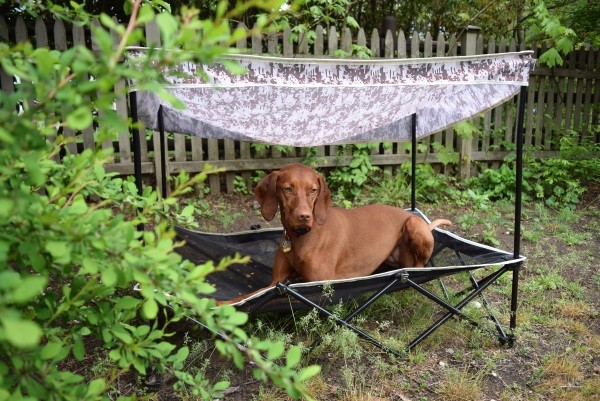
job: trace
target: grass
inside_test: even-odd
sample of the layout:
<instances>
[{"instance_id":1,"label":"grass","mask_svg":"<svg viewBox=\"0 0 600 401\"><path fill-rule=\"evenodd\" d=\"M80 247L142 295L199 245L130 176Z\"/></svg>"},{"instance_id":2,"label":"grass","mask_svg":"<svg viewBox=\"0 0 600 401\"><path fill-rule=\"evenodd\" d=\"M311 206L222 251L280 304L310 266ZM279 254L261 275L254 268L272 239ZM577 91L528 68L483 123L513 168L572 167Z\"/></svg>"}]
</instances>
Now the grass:
<instances>
[{"instance_id":1,"label":"grass","mask_svg":"<svg viewBox=\"0 0 600 401\"><path fill-rule=\"evenodd\" d=\"M499 344L493 326L488 330L476 330L463 320L451 319L401 360L389 356L347 330L338 327L315 312L296 312L292 314L269 314L252 318L245 329L254 336L282 341L287 345L300 344L303 348L304 364L321 364L323 373L307 383L316 399L343 400L504 400L600 400L600 274L597 269L600 244L600 203L597 196L575 210L553 210L539 204L525 205L523 212L522 254L528 256L520 275L516 344L511 348ZM437 319L441 310L411 290L385 295L357 318L356 322L392 348L402 348L418 333ZM510 202L478 202L478 205L444 203L423 205L422 210L431 217L451 218L455 223L451 230L464 237L509 250L512 249L513 211ZM254 381L249 371L239 372L228 361L220 361L216 370L211 373L209 365L198 364L196 369L203 370L216 381L225 378L231 380L234 390L225 400L289 400L275 385ZM486 290L487 299L500 318L503 325L508 325L511 276L507 274ZM230 227L240 214L227 208L230 198L210 207L212 226ZM464 309L471 317L485 317L481 298ZM445 277L448 288L462 288L469 278ZM350 311L353 305L338 305L334 307L341 316ZM428 288L442 296L437 283L428 283ZM214 350L206 349L205 356L215 359Z\"/></svg>"}]
</instances>

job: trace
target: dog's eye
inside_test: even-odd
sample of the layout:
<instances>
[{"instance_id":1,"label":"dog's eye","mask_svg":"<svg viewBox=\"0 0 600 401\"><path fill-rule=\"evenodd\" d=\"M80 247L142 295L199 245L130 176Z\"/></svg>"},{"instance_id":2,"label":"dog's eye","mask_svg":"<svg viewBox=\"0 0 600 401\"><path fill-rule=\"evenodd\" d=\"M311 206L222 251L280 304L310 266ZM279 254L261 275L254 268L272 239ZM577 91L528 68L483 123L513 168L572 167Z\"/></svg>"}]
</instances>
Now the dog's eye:
<instances>
[{"instance_id":1,"label":"dog's eye","mask_svg":"<svg viewBox=\"0 0 600 401\"><path fill-rule=\"evenodd\" d=\"M318 193L318 189L312 189L310 193L312 194L310 195L314 195Z\"/></svg>"},{"instance_id":2,"label":"dog's eye","mask_svg":"<svg viewBox=\"0 0 600 401\"><path fill-rule=\"evenodd\" d=\"M292 193L292 188L290 187L285 187L283 188L284 192L288 193Z\"/></svg>"}]
</instances>

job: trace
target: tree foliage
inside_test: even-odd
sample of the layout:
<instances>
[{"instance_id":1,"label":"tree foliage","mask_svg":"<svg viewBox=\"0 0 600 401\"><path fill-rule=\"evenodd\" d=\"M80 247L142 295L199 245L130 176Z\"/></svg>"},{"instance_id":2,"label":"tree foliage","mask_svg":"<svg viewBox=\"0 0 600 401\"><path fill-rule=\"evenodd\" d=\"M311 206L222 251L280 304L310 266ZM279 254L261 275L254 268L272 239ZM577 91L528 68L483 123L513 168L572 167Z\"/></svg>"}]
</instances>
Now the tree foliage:
<instances>
[{"instance_id":1,"label":"tree foliage","mask_svg":"<svg viewBox=\"0 0 600 401\"><path fill-rule=\"evenodd\" d=\"M107 14L99 15L100 24L92 24L93 15L73 2L72 6L33 2L34 10L23 8L23 12L45 12L91 29L98 51L93 52L80 45L61 51L34 47L29 41L17 44L0 43L0 65L5 72L20 79L12 92L0 91L0 355L0 400L102 400L128 371L146 376L149 368L175 376L177 389L188 388L193 394L206 399L219 396L228 383L209 384L205 378L185 370L189 348L173 343L171 326L186 316L192 316L221 337L215 339L218 350L241 368L245 359L253 360L255 377L272 380L294 397L308 396L304 382L319 371L317 367L300 368L300 349L285 350L278 344L249 337L241 328L248 316L229 306L216 308L214 301L203 297L214 290L204 279L212 272L248 260L241 255L197 265L183 259L174 251L178 246L171 222L191 219L191 209L178 210L176 197L206 178L211 169L191 178L183 173L177 178L175 191L164 200L149 187L139 194L132 180L105 173L103 165L112 152L101 147L70 155L66 147L71 139L62 134L67 128L77 132L93 128L97 145L130 128L131 121L122 118L114 111L115 89L123 79L134 80L140 88L163 94L161 69L189 60L210 64L244 33L230 30L228 20L252 7L277 11L282 1L255 0L230 9L221 1L213 18L200 18L198 9L182 7L179 15L170 14L167 4L159 0L140 4L139 0L125 5L130 17L126 24L115 23ZM129 44L143 42L142 25L156 17L164 45L135 60L135 65L124 57ZM141 223L150 228L143 232L135 229ZM136 394L115 394L134 399ZM115 45L110 31L119 37ZM137 282L141 291L131 291ZM59 163L56 155L66 153ZM90 364L94 356L102 359ZM283 358L282 366L274 363Z\"/></svg>"}]
</instances>

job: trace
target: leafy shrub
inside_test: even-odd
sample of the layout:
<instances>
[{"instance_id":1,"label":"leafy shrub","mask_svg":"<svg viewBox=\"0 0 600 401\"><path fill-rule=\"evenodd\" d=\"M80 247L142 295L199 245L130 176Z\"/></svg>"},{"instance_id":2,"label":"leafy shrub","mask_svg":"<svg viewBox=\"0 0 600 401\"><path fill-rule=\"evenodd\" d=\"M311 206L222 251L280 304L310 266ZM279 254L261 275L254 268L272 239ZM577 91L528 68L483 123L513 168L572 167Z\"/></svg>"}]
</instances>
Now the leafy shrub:
<instances>
[{"instance_id":1,"label":"leafy shrub","mask_svg":"<svg viewBox=\"0 0 600 401\"><path fill-rule=\"evenodd\" d=\"M378 171L379 167L372 165L371 154L371 149L379 147L379 143L359 143L356 144L340 146L338 156L341 157L348 153L352 158L349 164L337 167L329 173L327 180L328 184L337 197L342 199L353 200L359 197L363 186L367 183L373 172Z\"/></svg>"},{"instance_id":2,"label":"leafy shrub","mask_svg":"<svg viewBox=\"0 0 600 401\"><path fill-rule=\"evenodd\" d=\"M405 207L410 204L411 196L411 163L403 163L398 169L394 175L388 172L384 172L384 174L373 178L374 185L372 189L371 197L378 202L393 205L400 207ZM456 193L457 189L451 184L451 179L442 174L436 173L431 164L426 163L416 164L416 179L415 183L416 191L416 198L418 202L437 203L449 197L457 197Z\"/></svg>"},{"instance_id":3,"label":"leafy shrub","mask_svg":"<svg viewBox=\"0 0 600 401\"><path fill-rule=\"evenodd\" d=\"M578 144L572 135L568 135L560 139L561 152L559 157L539 160L525 155L523 171L523 194L531 199L541 200L548 206L556 208L564 208L573 209L580 201L580 197L585 191L582 181L600 179L600 160L594 156L599 149L597 144ZM514 155L506 160L498 169L488 169L480 173L467 183L478 192L487 195L491 199L514 199L515 189ZM588 157L584 157L587 153Z\"/></svg>"},{"instance_id":4,"label":"leafy shrub","mask_svg":"<svg viewBox=\"0 0 600 401\"><path fill-rule=\"evenodd\" d=\"M202 296L214 290L204 279L209 273L248 259L238 255L219 261L196 265L174 253L178 246L171 222L189 222L195 209L191 204L179 211L176 198L206 178L208 170L192 178L181 174L172 195L164 199L148 187L140 195L131 179L123 179L106 173L102 166L111 152L100 147L57 160L57 155L66 152L67 138L61 134L63 129L78 131L94 127L99 143L130 127L113 109L114 87L124 78L134 78L142 88L160 92L161 72L152 65L170 66L189 59L207 63L226 50L219 44L237 39L229 30L222 6L216 20L199 20L196 11L185 9L181 18L162 11L157 17L166 47L182 46L182 52L153 51L140 60L140 69L120 62L127 44L141 40L141 25L155 17L153 6L161 10L165 2L133 3L130 30L102 14L100 25L92 24L83 8L71 9L52 6L58 17L71 15L91 28L99 48L96 54L79 45L60 52L43 48L34 49L30 42L15 44L0 43L0 63L4 71L21 79L14 92L0 91L0 325L0 399L87 400L106 399L119 380L130 371L145 376L149 368L175 376L177 388L189 388L195 397L210 398L221 396L227 382L211 384L201 375L189 373L184 364L189 354L188 346L176 346L170 331L174 322L193 315L214 333L223 333L215 346L241 368L246 357L255 362L254 376L262 380L269 378L295 397L306 395L305 381L319 371L315 366L300 369L300 350L294 347L286 353L282 346L250 337L240 328L248 316L229 306L214 308L215 302ZM119 44L114 47L109 28L119 35ZM136 399L138 394L115 394L123 399ZM93 355L104 359L97 365L88 363ZM137 225L146 224L150 229L138 232ZM285 367L273 363L281 358L285 359ZM141 286L138 293L131 291L136 282ZM172 311L168 314L161 312L167 304ZM184 40L194 34L198 40ZM36 3L36 11L44 5Z\"/></svg>"}]
</instances>

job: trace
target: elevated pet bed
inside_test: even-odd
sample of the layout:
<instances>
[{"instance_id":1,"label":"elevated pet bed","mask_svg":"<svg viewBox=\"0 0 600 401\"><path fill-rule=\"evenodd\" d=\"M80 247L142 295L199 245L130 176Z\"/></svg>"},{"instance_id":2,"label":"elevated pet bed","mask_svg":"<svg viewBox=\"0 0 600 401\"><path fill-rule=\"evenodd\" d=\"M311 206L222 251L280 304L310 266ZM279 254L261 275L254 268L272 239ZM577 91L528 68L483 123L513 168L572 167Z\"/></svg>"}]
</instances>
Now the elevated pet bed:
<instances>
[{"instance_id":1,"label":"elevated pet bed","mask_svg":"<svg viewBox=\"0 0 600 401\"><path fill-rule=\"evenodd\" d=\"M406 349L412 348L454 315L479 325L460 310L475 297L482 296L486 288L507 272L512 272L512 282L509 333L505 331L497 318L490 314L501 342L513 344L516 321L519 269L525 259L520 253L520 229L522 173L522 139L525 90L534 62L529 51L478 56L400 60L393 59L361 60L292 59L246 55L231 57L245 67L246 74L232 75L221 64L203 65L184 63L174 70L165 72L166 89L186 105L186 109L178 110L154 94L139 90L133 82L130 94L132 117L164 135L165 131L211 138L222 138L294 146L311 146L368 141L412 140L412 176L411 211L428 220L415 206L415 173L417 140L489 109L520 94L515 135L517 148L514 248L511 253L469 241L444 230L434 229L435 249L428 268L408 268L375 272L372 276L325 282L283 283L236 304L237 308L251 314L311 307L388 352L400 355L398 350L391 349L352 323L353 319L382 295L410 287L447 310L446 314L411 342ZM186 258L198 263L238 252L251 257L251 263L211 275L209 279L216 287L215 299L229 299L262 288L270 282L274 253L283 232L276 229L227 234L202 233L177 227L177 233L187 244L178 251ZM436 295L424 287L424 283L461 272L469 274L470 288L462 291L459 302ZM362 304L346 317L334 316L325 306L360 297L365 298ZM136 180L141 190L141 162L139 157L139 131L134 133L134 156ZM163 180L166 188L166 151L161 149ZM148 49L131 48L129 55L133 60ZM479 280L474 277L473 271L483 271L485 276Z\"/></svg>"}]
</instances>

